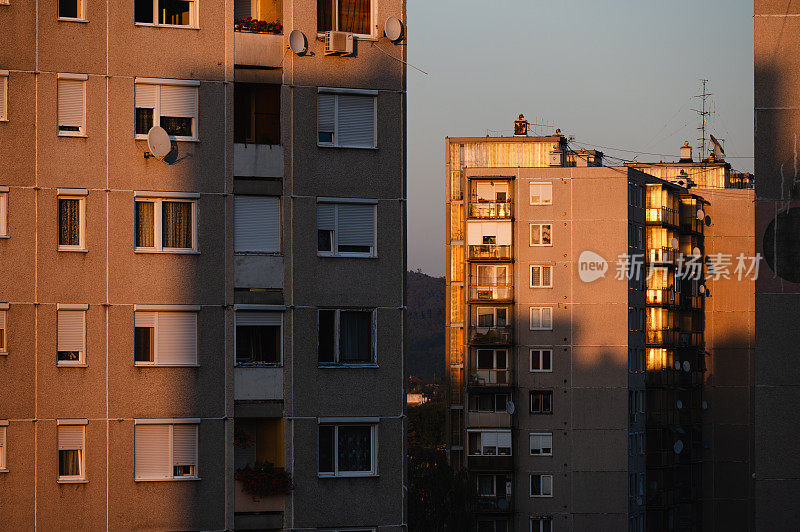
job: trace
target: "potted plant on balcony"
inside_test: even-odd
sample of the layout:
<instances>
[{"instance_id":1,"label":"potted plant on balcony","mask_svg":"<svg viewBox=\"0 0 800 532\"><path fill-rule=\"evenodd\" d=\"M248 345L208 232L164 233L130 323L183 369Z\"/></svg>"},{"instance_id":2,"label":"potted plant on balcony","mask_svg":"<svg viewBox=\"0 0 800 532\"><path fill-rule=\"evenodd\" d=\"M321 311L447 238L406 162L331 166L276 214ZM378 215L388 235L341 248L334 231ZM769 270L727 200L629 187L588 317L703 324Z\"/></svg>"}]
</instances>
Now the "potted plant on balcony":
<instances>
[{"instance_id":1,"label":"potted plant on balcony","mask_svg":"<svg viewBox=\"0 0 800 532\"><path fill-rule=\"evenodd\" d=\"M275 466L269 462L257 462L252 465L248 465L243 468L236 470L234 478L242 483L242 489L256 499L288 494L294 487L291 475L284 468Z\"/></svg>"},{"instance_id":2,"label":"potted plant on balcony","mask_svg":"<svg viewBox=\"0 0 800 532\"><path fill-rule=\"evenodd\" d=\"M249 17L245 18L235 19L235 25L234 30L239 32L262 33L281 34L283 29L281 23L276 21L274 22L260 20Z\"/></svg>"}]
</instances>

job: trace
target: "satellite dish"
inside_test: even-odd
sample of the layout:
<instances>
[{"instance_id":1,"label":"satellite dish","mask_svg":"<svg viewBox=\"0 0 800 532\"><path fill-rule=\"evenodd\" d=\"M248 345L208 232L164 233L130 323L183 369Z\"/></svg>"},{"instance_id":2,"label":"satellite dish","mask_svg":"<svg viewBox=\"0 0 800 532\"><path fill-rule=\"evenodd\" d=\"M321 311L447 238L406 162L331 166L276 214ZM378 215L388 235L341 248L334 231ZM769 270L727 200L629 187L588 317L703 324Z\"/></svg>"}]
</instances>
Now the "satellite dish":
<instances>
[{"instance_id":1,"label":"satellite dish","mask_svg":"<svg viewBox=\"0 0 800 532\"><path fill-rule=\"evenodd\" d=\"M679 361L675 361L674 364L674 368L675 370L679 370L680 368L680 363Z\"/></svg>"},{"instance_id":2,"label":"satellite dish","mask_svg":"<svg viewBox=\"0 0 800 532\"><path fill-rule=\"evenodd\" d=\"M704 220L704 222L706 226L710 226L712 222L711 217L707 215Z\"/></svg>"},{"instance_id":3,"label":"satellite dish","mask_svg":"<svg viewBox=\"0 0 800 532\"><path fill-rule=\"evenodd\" d=\"M683 408L683 404L681 400L677 400L676 405L678 409L682 409Z\"/></svg>"},{"instance_id":4,"label":"satellite dish","mask_svg":"<svg viewBox=\"0 0 800 532\"><path fill-rule=\"evenodd\" d=\"M708 407L708 403L706 401L702 401L701 405L702 409L707 409Z\"/></svg>"},{"instance_id":5,"label":"satellite dish","mask_svg":"<svg viewBox=\"0 0 800 532\"><path fill-rule=\"evenodd\" d=\"M683 364L683 368L685 372L689 372L691 367L689 361L684 361Z\"/></svg>"},{"instance_id":6,"label":"satellite dish","mask_svg":"<svg viewBox=\"0 0 800 532\"><path fill-rule=\"evenodd\" d=\"M706 290L706 286L701 284L698 289L700 294L704 294Z\"/></svg>"},{"instance_id":7,"label":"satellite dish","mask_svg":"<svg viewBox=\"0 0 800 532\"><path fill-rule=\"evenodd\" d=\"M515 411L515 405L512 401L508 401L506 404L506 410L508 414L513 415Z\"/></svg>"},{"instance_id":8,"label":"satellite dish","mask_svg":"<svg viewBox=\"0 0 800 532\"><path fill-rule=\"evenodd\" d=\"M172 148L171 141L167 132L159 126L154 126L149 131L147 135L147 144L151 155L159 159L162 159L171 152Z\"/></svg>"},{"instance_id":9,"label":"satellite dish","mask_svg":"<svg viewBox=\"0 0 800 532\"><path fill-rule=\"evenodd\" d=\"M695 257L701 257L702 254L700 249L698 248L700 247L694 247L692 251L692 255Z\"/></svg>"},{"instance_id":10,"label":"satellite dish","mask_svg":"<svg viewBox=\"0 0 800 532\"><path fill-rule=\"evenodd\" d=\"M676 454L680 454L682 451L684 446L682 440L677 440L674 444L673 449L675 453Z\"/></svg>"},{"instance_id":11,"label":"satellite dish","mask_svg":"<svg viewBox=\"0 0 800 532\"><path fill-rule=\"evenodd\" d=\"M296 29L292 30L289 36L289 47L294 54L300 55L304 54L308 48L307 39L305 35L302 31Z\"/></svg>"},{"instance_id":12,"label":"satellite dish","mask_svg":"<svg viewBox=\"0 0 800 532\"><path fill-rule=\"evenodd\" d=\"M391 16L386 19L384 28L385 34L388 39L393 42L397 42L403 37L404 29L403 23L396 17Z\"/></svg>"},{"instance_id":13,"label":"satellite dish","mask_svg":"<svg viewBox=\"0 0 800 532\"><path fill-rule=\"evenodd\" d=\"M701 221L705 218L705 212L701 209L699 209L696 214L697 219Z\"/></svg>"},{"instance_id":14,"label":"satellite dish","mask_svg":"<svg viewBox=\"0 0 800 532\"><path fill-rule=\"evenodd\" d=\"M670 242L672 248L676 250L679 248L679 242L677 238L672 238Z\"/></svg>"}]
</instances>

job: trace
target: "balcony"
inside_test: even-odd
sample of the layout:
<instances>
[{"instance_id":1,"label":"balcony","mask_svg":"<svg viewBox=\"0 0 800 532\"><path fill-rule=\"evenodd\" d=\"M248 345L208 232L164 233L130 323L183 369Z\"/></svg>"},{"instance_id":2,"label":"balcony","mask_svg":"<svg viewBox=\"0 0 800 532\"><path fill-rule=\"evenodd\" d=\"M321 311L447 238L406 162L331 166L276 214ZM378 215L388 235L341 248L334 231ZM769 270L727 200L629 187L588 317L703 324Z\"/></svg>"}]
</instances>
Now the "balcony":
<instances>
[{"instance_id":1,"label":"balcony","mask_svg":"<svg viewBox=\"0 0 800 532\"><path fill-rule=\"evenodd\" d=\"M511 384L511 373L510 369L475 369L470 371L469 376L469 386L507 386Z\"/></svg>"},{"instance_id":2,"label":"balcony","mask_svg":"<svg viewBox=\"0 0 800 532\"><path fill-rule=\"evenodd\" d=\"M512 245L493 245L483 244L481 245L469 245L469 260L512 260Z\"/></svg>"},{"instance_id":3,"label":"balcony","mask_svg":"<svg viewBox=\"0 0 800 532\"><path fill-rule=\"evenodd\" d=\"M263 68L280 68L285 51L283 34L257 33L241 31L234 31L234 65L241 66Z\"/></svg>"},{"instance_id":4,"label":"balcony","mask_svg":"<svg viewBox=\"0 0 800 532\"><path fill-rule=\"evenodd\" d=\"M677 300L675 291L670 289L656 289L648 288L646 295L646 303L649 305L665 305L669 306L676 305L676 300Z\"/></svg>"},{"instance_id":5,"label":"balcony","mask_svg":"<svg viewBox=\"0 0 800 532\"><path fill-rule=\"evenodd\" d=\"M513 299L513 285L509 284L481 284L474 286L470 286L470 291L469 293L470 301L476 302L501 301L509 301Z\"/></svg>"},{"instance_id":6,"label":"balcony","mask_svg":"<svg viewBox=\"0 0 800 532\"><path fill-rule=\"evenodd\" d=\"M509 326L501 327L472 327L470 330L470 343L477 345L506 345L512 343L512 328Z\"/></svg>"},{"instance_id":7,"label":"balcony","mask_svg":"<svg viewBox=\"0 0 800 532\"><path fill-rule=\"evenodd\" d=\"M283 367L238 366L234 368L234 400L283 400Z\"/></svg>"},{"instance_id":8,"label":"balcony","mask_svg":"<svg viewBox=\"0 0 800 532\"><path fill-rule=\"evenodd\" d=\"M676 260L677 251L671 247L656 247L647 249L647 259L649 263L674 264Z\"/></svg>"},{"instance_id":9,"label":"balcony","mask_svg":"<svg viewBox=\"0 0 800 532\"><path fill-rule=\"evenodd\" d=\"M234 143L234 175L244 177L263 177L282 178L283 174L283 146L277 145Z\"/></svg>"},{"instance_id":10,"label":"balcony","mask_svg":"<svg viewBox=\"0 0 800 532\"><path fill-rule=\"evenodd\" d=\"M646 221L648 224L665 225L678 226L678 216L676 210L665 208L646 208Z\"/></svg>"},{"instance_id":11,"label":"balcony","mask_svg":"<svg viewBox=\"0 0 800 532\"><path fill-rule=\"evenodd\" d=\"M467 414L467 423L468 427L490 427L511 428L511 415L506 412L489 412L469 411ZM476 370L476 372L485 371L487 370Z\"/></svg>"},{"instance_id":12,"label":"balcony","mask_svg":"<svg viewBox=\"0 0 800 532\"><path fill-rule=\"evenodd\" d=\"M660 346L675 346L677 343L677 331L670 329L649 329L647 332L647 345Z\"/></svg>"},{"instance_id":13,"label":"balcony","mask_svg":"<svg viewBox=\"0 0 800 532\"><path fill-rule=\"evenodd\" d=\"M469 208L469 218L490 219L508 219L512 217L512 202L498 202L480 201L476 203L470 203Z\"/></svg>"},{"instance_id":14,"label":"balcony","mask_svg":"<svg viewBox=\"0 0 800 532\"><path fill-rule=\"evenodd\" d=\"M474 508L476 513L510 513L512 510L512 500L510 496L492 496L480 495L475 498Z\"/></svg>"},{"instance_id":15,"label":"balcony","mask_svg":"<svg viewBox=\"0 0 800 532\"><path fill-rule=\"evenodd\" d=\"M235 479L234 484L235 491L234 496L234 510L236 513L245 512L284 512L284 507L285 495L277 495L265 497L260 497L254 496L244 491L243 483Z\"/></svg>"}]
</instances>

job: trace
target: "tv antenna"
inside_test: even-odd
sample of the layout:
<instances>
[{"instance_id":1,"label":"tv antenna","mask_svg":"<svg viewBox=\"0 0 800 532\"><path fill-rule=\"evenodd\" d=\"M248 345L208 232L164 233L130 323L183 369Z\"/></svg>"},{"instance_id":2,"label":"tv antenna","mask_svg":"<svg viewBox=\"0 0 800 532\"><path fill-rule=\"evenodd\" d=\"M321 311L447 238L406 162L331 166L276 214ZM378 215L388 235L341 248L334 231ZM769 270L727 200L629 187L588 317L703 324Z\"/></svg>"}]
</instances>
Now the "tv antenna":
<instances>
[{"instance_id":1,"label":"tv antenna","mask_svg":"<svg viewBox=\"0 0 800 532\"><path fill-rule=\"evenodd\" d=\"M700 162L705 157L706 151L706 127L708 122L708 118L711 114L710 107L707 106L707 98L713 94L707 92L708 79L701 79L702 87L701 94L694 96L701 99L701 109L692 109L700 116L700 125L697 129L701 132L701 137L697 139L700 143L699 147L700 151L699 156Z\"/></svg>"}]
</instances>

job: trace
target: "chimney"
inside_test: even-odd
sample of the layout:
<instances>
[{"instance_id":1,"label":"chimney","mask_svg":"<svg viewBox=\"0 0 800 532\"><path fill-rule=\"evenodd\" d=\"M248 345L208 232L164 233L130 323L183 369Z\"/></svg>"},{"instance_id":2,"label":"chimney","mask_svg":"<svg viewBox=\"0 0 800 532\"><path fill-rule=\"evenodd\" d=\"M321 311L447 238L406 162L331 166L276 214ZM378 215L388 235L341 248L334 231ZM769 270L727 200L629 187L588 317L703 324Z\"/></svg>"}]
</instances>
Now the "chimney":
<instances>
[{"instance_id":1,"label":"chimney","mask_svg":"<svg viewBox=\"0 0 800 532\"><path fill-rule=\"evenodd\" d=\"M519 119L514 122L514 136L527 136L528 132L528 121L524 119L524 115L520 113Z\"/></svg>"},{"instance_id":2,"label":"chimney","mask_svg":"<svg viewBox=\"0 0 800 532\"><path fill-rule=\"evenodd\" d=\"M686 140L684 144L681 148L680 154L680 158L679 162L692 162L692 148Z\"/></svg>"}]
</instances>

